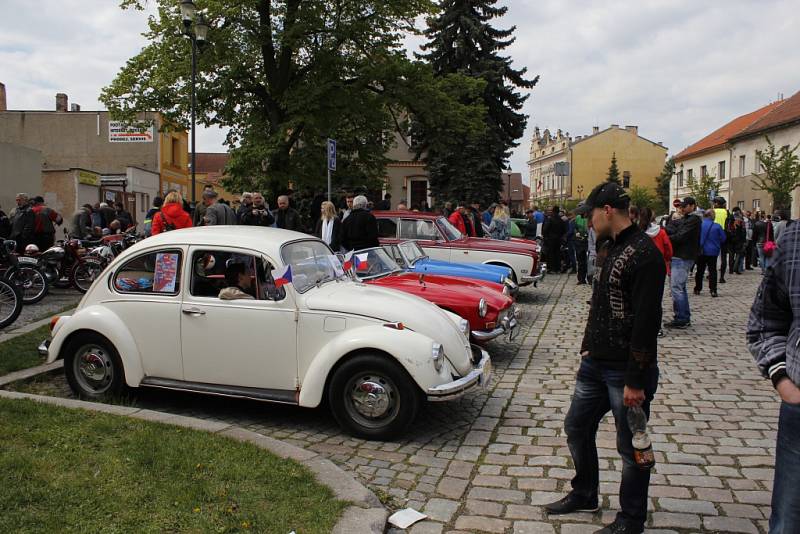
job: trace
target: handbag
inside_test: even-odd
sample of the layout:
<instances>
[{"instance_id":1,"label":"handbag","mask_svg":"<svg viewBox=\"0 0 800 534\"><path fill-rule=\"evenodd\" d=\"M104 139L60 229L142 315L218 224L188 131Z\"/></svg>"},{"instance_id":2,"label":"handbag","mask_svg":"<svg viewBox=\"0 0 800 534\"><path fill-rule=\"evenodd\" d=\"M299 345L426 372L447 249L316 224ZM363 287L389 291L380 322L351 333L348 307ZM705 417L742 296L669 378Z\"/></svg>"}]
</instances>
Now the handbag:
<instances>
[{"instance_id":1,"label":"handbag","mask_svg":"<svg viewBox=\"0 0 800 534\"><path fill-rule=\"evenodd\" d=\"M776 249L776 245L772 237L772 223L770 222L767 226L766 239L762 247L765 257L771 257Z\"/></svg>"}]
</instances>

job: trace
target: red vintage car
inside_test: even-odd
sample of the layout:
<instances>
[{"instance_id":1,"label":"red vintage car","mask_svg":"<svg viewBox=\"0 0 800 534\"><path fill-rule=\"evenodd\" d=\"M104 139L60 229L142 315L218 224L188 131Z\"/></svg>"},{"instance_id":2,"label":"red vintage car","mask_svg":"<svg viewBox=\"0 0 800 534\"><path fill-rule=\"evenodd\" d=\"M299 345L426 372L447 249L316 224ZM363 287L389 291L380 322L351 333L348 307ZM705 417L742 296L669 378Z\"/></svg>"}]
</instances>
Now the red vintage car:
<instances>
[{"instance_id":1,"label":"red vintage car","mask_svg":"<svg viewBox=\"0 0 800 534\"><path fill-rule=\"evenodd\" d=\"M354 254L354 272L357 278L362 282L394 289L415 295L425 299L448 311L453 312L469 322L472 340L479 343L486 342L507 333L510 340L515 336L518 324L513 299L503 292L503 284L466 278L413 273L406 273L390 256L382 247L360 250Z\"/></svg>"},{"instance_id":2,"label":"red vintage car","mask_svg":"<svg viewBox=\"0 0 800 534\"><path fill-rule=\"evenodd\" d=\"M372 213L378 220L380 243L385 244L394 244L407 240L416 240L431 259L460 263L480 263L505 266L511 268L514 281L520 286L535 284L544 277L546 266L540 259L540 248L537 242L531 241L496 240L463 236L445 217L426 213L403 211L376 211Z\"/></svg>"}]
</instances>

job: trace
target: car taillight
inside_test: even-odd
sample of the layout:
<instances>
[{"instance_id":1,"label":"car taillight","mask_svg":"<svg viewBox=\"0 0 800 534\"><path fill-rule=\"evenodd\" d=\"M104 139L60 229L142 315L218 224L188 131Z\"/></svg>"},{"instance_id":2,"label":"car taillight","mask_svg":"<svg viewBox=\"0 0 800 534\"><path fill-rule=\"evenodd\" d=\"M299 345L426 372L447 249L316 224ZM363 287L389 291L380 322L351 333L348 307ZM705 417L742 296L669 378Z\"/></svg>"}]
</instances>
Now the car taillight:
<instances>
[{"instance_id":1,"label":"car taillight","mask_svg":"<svg viewBox=\"0 0 800 534\"><path fill-rule=\"evenodd\" d=\"M52 334L52 332L56 324L60 318L60 316L55 316L51 318L49 325L49 329Z\"/></svg>"}]
</instances>

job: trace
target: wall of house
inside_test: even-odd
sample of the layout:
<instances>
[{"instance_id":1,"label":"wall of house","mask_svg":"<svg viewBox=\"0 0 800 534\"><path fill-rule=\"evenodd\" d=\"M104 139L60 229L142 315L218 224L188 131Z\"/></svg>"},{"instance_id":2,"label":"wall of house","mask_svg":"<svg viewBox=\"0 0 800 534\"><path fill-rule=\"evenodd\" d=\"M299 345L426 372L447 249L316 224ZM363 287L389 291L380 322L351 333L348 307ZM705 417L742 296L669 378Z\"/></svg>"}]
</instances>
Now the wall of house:
<instances>
[{"instance_id":1,"label":"wall of house","mask_svg":"<svg viewBox=\"0 0 800 534\"><path fill-rule=\"evenodd\" d=\"M733 196L731 206L736 206L738 202L744 202L745 210L754 210L753 202L758 201L761 211L772 213L773 205L771 196L764 191L758 190L753 186L754 173L761 171L757 167L758 161L756 157L756 150L764 150L768 147L764 135L758 136L736 141L732 147L732 152L734 164L734 171L732 182ZM769 137L777 148L787 145L793 147L800 142L800 125L796 125L768 133ZM796 218L800 217L800 191L795 190L792 208L792 216ZM741 176L739 172L739 157L745 155L745 175Z\"/></svg>"},{"instance_id":2,"label":"wall of house","mask_svg":"<svg viewBox=\"0 0 800 534\"><path fill-rule=\"evenodd\" d=\"M174 132L168 131L157 134L159 146L158 155L160 166L160 180L159 189L162 193L170 189L176 189L186 198L191 201L191 178L189 164L190 160L188 134L185 130ZM202 193L203 186L197 178L196 172L196 189L198 202Z\"/></svg>"},{"instance_id":3,"label":"wall of house","mask_svg":"<svg viewBox=\"0 0 800 534\"><path fill-rule=\"evenodd\" d=\"M716 177L720 183L720 187L717 194L725 199L729 204L731 201L730 184L731 170L730 151L726 147L706 153L697 155L682 161L676 161L676 173L673 177L670 190L672 198L682 198L686 196L690 196L691 192L688 186L688 170L693 170L695 179L699 180L701 176L701 167L706 165L708 174ZM719 161L725 161L725 178L720 180L719 165ZM683 188L679 185L677 173L683 169Z\"/></svg>"},{"instance_id":4,"label":"wall of house","mask_svg":"<svg viewBox=\"0 0 800 534\"><path fill-rule=\"evenodd\" d=\"M572 145L571 170L571 197L576 199L580 197L585 198L594 187L606 179L612 156L616 154L621 181L624 171L630 172L630 186L637 185L655 191L657 177L663 170L667 151L665 147L642 138L634 131L613 126L608 129L586 138ZM578 186L583 186L583 194L578 194Z\"/></svg>"},{"instance_id":5,"label":"wall of house","mask_svg":"<svg viewBox=\"0 0 800 534\"><path fill-rule=\"evenodd\" d=\"M41 167L42 163L42 155L40 151L30 148L14 144L0 142L0 206L7 214L16 207L15 198L18 193L26 193L30 196L43 195L45 190L42 183Z\"/></svg>"}]
</instances>

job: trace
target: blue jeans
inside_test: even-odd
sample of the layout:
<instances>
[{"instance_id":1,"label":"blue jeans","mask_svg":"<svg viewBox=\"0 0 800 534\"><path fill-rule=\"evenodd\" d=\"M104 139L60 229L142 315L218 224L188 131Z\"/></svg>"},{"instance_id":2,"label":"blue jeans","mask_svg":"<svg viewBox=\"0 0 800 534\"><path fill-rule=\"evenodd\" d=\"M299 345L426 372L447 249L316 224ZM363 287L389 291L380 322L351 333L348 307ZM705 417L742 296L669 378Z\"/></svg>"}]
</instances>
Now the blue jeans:
<instances>
[{"instance_id":1,"label":"blue jeans","mask_svg":"<svg viewBox=\"0 0 800 534\"><path fill-rule=\"evenodd\" d=\"M759 264L761 268L762 274L766 272L771 258L767 257L764 253L763 248L763 243L757 243L756 246L758 257Z\"/></svg>"},{"instance_id":2,"label":"blue jeans","mask_svg":"<svg viewBox=\"0 0 800 534\"><path fill-rule=\"evenodd\" d=\"M687 290L687 286L688 276L695 261L672 257L671 268L670 287L673 303L674 321L678 323L688 323L691 319L691 315Z\"/></svg>"},{"instance_id":3,"label":"blue jeans","mask_svg":"<svg viewBox=\"0 0 800 534\"><path fill-rule=\"evenodd\" d=\"M594 503L598 499L599 471L596 437L599 423L608 411L612 411L615 420L617 435L617 449L623 460L622 476L619 497L621 509L616 518L635 528L643 527L646 520L650 471L643 471L636 467L633 455L632 435L627 420L627 410L623 402L624 379L625 371L607 368L601 363L589 357L582 360L578 373L574 394L565 421L567 441L575 467L576 473L571 482L573 495ZM658 367L654 365L648 372L645 390L646 399L642 407L649 418L650 403L657 389L659 372Z\"/></svg>"},{"instance_id":4,"label":"blue jeans","mask_svg":"<svg viewBox=\"0 0 800 534\"><path fill-rule=\"evenodd\" d=\"M780 409L776 451L775 473L769 525L769 534L785 534L796 533L800 523L800 486L797 482L800 478L800 405L783 402Z\"/></svg>"}]
</instances>

